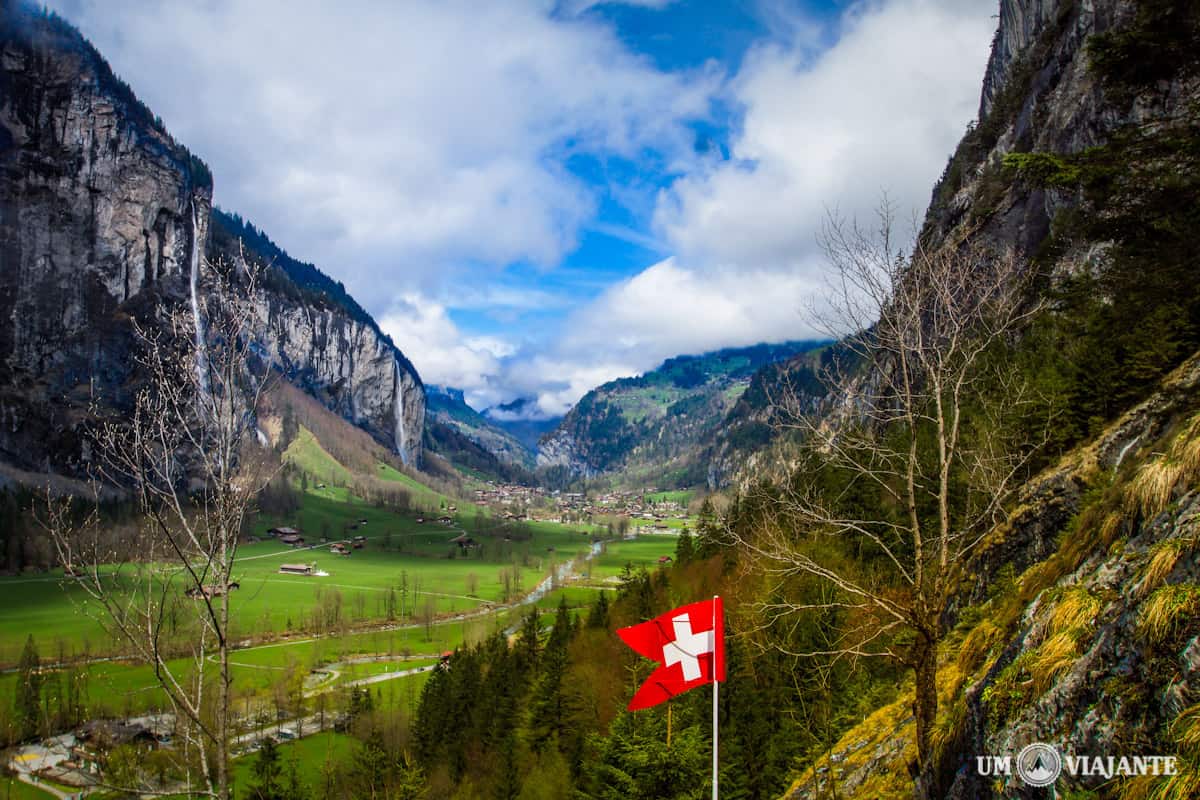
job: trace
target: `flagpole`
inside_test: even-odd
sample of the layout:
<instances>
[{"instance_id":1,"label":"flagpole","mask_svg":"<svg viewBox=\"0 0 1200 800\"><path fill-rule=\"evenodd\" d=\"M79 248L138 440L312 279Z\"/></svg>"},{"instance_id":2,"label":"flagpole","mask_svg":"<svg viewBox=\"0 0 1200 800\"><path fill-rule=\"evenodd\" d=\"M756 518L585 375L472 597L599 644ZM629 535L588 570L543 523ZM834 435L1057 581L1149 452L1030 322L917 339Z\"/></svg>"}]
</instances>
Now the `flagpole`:
<instances>
[{"instance_id":1,"label":"flagpole","mask_svg":"<svg viewBox=\"0 0 1200 800\"><path fill-rule=\"evenodd\" d=\"M717 670L717 657L716 648L721 645L715 641L717 628L716 621L718 595L714 596L712 610L712 629L714 633L712 670L713 680L713 704L712 709L713 715L712 800L718 800L718 692L719 684Z\"/></svg>"}]
</instances>

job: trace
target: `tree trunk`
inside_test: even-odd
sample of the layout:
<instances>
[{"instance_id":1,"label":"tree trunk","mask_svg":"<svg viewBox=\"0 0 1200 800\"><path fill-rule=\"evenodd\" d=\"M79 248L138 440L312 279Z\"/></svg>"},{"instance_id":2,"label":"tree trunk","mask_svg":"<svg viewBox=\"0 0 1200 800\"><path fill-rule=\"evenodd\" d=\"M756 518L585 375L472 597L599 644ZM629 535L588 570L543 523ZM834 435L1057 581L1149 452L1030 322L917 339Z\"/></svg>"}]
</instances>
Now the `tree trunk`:
<instances>
[{"instance_id":1,"label":"tree trunk","mask_svg":"<svg viewBox=\"0 0 1200 800\"><path fill-rule=\"evenodd\" d=\"M934 796L934 769L931 736L937 713L937 639L922 631L918 631L913 657L915 674L914 714L917 734L917 771L914 784L914 797L918 800L932 800Z\"/></svg>"}]
</instances>

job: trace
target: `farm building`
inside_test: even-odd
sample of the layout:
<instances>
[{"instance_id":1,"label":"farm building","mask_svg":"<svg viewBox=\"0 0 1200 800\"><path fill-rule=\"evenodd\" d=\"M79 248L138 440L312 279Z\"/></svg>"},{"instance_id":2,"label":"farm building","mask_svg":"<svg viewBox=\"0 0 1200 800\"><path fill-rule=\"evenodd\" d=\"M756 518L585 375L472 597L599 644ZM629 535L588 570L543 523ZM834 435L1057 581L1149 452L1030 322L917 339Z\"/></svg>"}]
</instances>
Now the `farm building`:
<instances>
[{"instance_id":1,"label":"farm building","mask_svg":"<svg viewBox=\"0 0 1200 800\"><path fill-rule=\"evenodd\" d=\"M298 536L302 535L302 530L290 527L274 527L267 531L268 535L273 537L294 536Z\"/></svg>"},{"instance_id":2,"label":"farm building","mask_svg":"<svg viewBox=\"0 0 1200 800\"><path fill-rule=\"evenodd\" d=\"M348 556L350 552L343 543L333 543L330 548L330 552L333 554Z\"/></svg>"},{"instance_id":3,"label":"farm building","mask_svg":"<svg viewBox=\"0 0 1200 800\"><path fill-rule=\"evenodd\" d=\"M229 583L226 590L218 585L207 585L202 588L195 586L189 588L185 591L185 595L190 598L194 599L219 597L229 592L236 590L240 588L240 583L235 581Z\"/></svg>"},{"instance_id":4,"label":"farm building","mask_svg":"<svg viewBox=\"0 0 1200 800\"><path fill-rule=\"evenodd\" d=\"M153 746L156 742L152 732L144 725L112 720L94 720L83 725L78 732L78 740L92 747L107 751L118 746L139 742L145 743Z\"/></svg>"},{"instance_id":5,"label":"farm building","mask_svg":"<svg viewBox=\"0 0 1200 800\"><path fill-rule=\"evenodd\" d=\"M281 543L295 547L304 544L304 538L295 534L286 534L279 537Z\"/></svg>"},{"instance_id":6,"label":"farm building","mask_svg":"<svg viewBox=\"0 0 1200 800\"><path fill-rule=\"evenodd\" d=\"M309 564L282 564L279 568L279 573L284 574L307 575L313 575L315 570L315 565Z\"/></svg>"},{"instance_id":7,"label":"farm building","mask_svg":"<svg viewBox=\"0 0 1200 800\"><path fill-rule=\"evenodd\" d=\"M450 544L456 544L463 550L465 550L476 546L475 540L466 534L464 533L450 540Z\"/></svg>"}]
</instances>

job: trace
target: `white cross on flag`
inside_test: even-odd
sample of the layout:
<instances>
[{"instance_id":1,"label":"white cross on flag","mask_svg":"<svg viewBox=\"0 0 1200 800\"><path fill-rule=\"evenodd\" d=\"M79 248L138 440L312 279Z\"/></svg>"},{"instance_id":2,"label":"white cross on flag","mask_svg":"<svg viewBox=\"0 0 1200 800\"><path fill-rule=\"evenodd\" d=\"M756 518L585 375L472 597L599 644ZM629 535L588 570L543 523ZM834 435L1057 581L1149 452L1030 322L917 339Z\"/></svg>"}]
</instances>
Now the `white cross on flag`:
<instances>
[{"instance_id":1,"label":"white cross on flag","mask_svg":"<svg viewBox=\"0 0 1200 800\"><path fill-rule=\"evenodd\" d=\"M719 596L709 600L683 606L644 623L617 630L618 635L638 653L661 664L636 692L628 707L632 710L649 707L690 689L725 679L722 602Z\"/></svg>"}]
</instances>

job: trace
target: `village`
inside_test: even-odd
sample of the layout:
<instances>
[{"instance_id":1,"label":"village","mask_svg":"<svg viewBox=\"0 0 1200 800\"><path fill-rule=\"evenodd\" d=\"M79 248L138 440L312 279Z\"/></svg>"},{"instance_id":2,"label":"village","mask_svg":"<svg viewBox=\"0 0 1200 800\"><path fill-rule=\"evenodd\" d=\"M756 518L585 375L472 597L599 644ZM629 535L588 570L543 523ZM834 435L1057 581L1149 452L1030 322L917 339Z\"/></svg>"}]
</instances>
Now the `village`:
<instances>
[{"instance_id":1,"label":"village","mask_svg":"<svg viewBox=\"0 0 1200 800\"><path fill-rule=\"evenodd\" d=\"M564 523L601 522L606 518L625 535L631 529L642 529L646 532L686 527L690 517L687 504L670 497L680 493L662 492L654 488L635 490L612 490L601 492L565 492L515 484L498 484L488 481L487 488L474 490L474 501L477 506L489 509L498 516L512 520Z\"/></svg>"}]
</instances>

